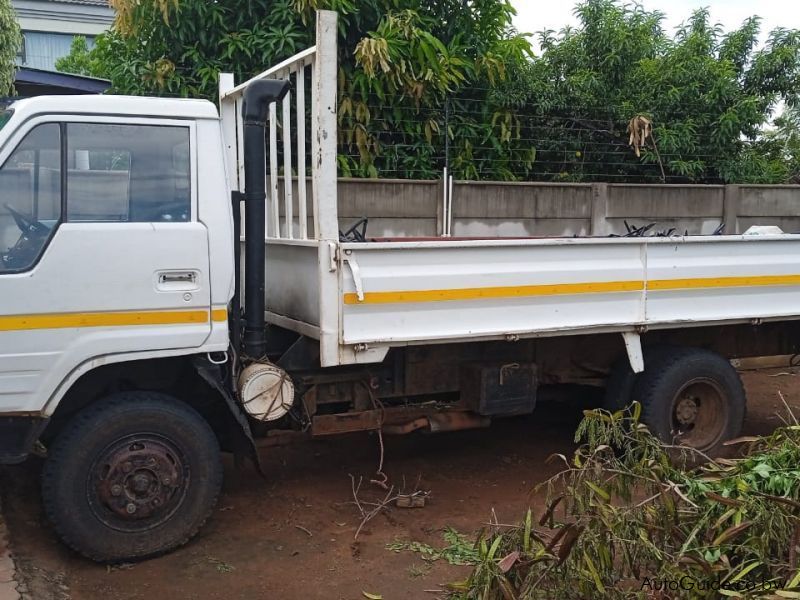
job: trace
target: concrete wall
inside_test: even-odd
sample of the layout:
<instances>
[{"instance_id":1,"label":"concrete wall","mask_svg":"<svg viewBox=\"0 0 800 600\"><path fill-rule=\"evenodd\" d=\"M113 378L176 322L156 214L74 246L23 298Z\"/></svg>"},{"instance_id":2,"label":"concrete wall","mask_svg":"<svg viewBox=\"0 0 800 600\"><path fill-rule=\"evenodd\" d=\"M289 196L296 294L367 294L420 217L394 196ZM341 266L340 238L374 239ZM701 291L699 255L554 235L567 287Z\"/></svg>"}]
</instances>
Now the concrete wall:
<instances>
[{"instance_id":1,"label":"concrete wall","mask_svg":"<svg viewBox=\"0 0 800 600\"><path fill-rule=\"evenodd\" d=\"M753 225L777 225L787 232L800 232L800 186L579 184L476 182L455 182L453 189L453 235L460 237L603 236L626 233L625 222L640 227L655 222L654 230L675 229L678 233L711 234L724 223L726 233L741 233ZM443 190L441 181L341 179L338 184L340 229L346 229L362 217L369 217L368 236L373 237L427 237L439 235L443 230ZM308 212L312 214L309 182ZM295 190L295 215L297 215L297 194Z\"/></svg>"}]
</instances>

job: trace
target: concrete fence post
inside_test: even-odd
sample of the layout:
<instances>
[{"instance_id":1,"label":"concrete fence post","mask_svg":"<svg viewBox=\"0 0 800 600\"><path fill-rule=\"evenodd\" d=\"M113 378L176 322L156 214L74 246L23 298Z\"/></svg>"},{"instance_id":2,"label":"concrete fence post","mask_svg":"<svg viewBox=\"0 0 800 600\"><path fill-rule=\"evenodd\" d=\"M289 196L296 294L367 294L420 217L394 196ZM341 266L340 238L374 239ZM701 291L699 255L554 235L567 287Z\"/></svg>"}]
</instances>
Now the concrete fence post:
<instances>
[{"instance_id":1,"label":"concrete fence post","mask_svg":"<svg viewBox=\"0 0 800 600\"><path fill-rule=\"evenodd\" d=\"M739 185L725 185L722 221L724 222L724 229L723 233L727 235L740 234L739 229L738 216L740 208L741 198L741 189Z\"/></svg>"},{"instance_id":2,"label":"concrete fence post","mask_svg":"<svg viewBox=\"0 0 800 600\"><path fill-rule=\"evenodd\" d=\"M606 236L610 233L607 220L609 192L607 183L592 183L592 190L591 218L590 233L591 236L600 237Z\"/></svg>"}]
</instances>

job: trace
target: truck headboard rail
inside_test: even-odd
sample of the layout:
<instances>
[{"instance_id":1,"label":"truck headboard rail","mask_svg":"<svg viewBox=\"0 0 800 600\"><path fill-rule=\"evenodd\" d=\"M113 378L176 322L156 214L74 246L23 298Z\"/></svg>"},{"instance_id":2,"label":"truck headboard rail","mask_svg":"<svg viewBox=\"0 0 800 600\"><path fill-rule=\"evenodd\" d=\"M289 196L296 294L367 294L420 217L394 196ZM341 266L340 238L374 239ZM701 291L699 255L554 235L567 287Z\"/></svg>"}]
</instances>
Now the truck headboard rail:
<instances>
[{"instance_id":1,"label":"truck headboard rail","mask_svg":"<svg viewBox=\"0 0 800 600\"><path fill-rule=\"evenodd\" d=\"M219 102L230 186L232 190L241 191L244 186L244 156L243 113L244 91L252 82L267 79L283 79L290 82L292 91L280 102L271 103L266 124L268 157L266 229L268 239L303 240L321 240L338 239L336 180L336 160L337 126L336 116L337 14L331 11L317 11L316 44L244 82L236 84L233 73L221 73L219 83ZM311 117L310 128L311 151L310 158L312 211L313 224L309 223L309 209L307 128L306 119L309 113ZM306 91L310 82L310 98Z\"/></svg>"}]
</instances>

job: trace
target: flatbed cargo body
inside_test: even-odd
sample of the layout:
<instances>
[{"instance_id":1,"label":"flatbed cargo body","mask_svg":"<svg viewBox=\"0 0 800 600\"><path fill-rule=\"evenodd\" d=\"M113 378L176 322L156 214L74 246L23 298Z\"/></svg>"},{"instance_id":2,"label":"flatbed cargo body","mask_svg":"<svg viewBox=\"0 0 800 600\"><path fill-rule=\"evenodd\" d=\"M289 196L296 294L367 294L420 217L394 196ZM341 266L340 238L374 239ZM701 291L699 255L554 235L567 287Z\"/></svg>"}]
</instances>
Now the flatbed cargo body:
<instances>
[{"instance_id":1,"label":"flatbed cargo body","mask_svg":"<svg viewBox=\"0 0 800 600\"><path fill-rule=\"evenodd\" d=\"M336 338L340 365L365 360L378 363L386 349L395 346L658 329L796 318L800 301L800 235L744 235L655 238L555 238L551 239L358 243L343 244L337 249L337 290L327 297L313 297L319 285L306 285L318 273L315 244L267 242L267 269L280 283L267 291L268 319L277 325L320 338L319 305L330 304L340 318Z\"/></svg>"}]
</instances>

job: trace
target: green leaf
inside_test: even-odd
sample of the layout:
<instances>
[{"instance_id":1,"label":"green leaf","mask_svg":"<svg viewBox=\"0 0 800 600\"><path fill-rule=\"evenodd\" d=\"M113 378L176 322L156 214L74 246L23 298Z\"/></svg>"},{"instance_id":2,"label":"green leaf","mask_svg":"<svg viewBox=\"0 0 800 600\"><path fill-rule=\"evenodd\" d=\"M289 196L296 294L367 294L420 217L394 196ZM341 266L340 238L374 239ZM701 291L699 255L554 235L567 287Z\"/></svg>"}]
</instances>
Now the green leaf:
<instances>
[{"instance_id":1,"label":"green leaf","mask_svg":"<svg viewBox=\"0 0 800 600\"><path fill-rule=\"evenodd\" d=\"M797 572L795 575L792 579L786 586L786 588L790 588L788 589L795 588L799 586L800 586L800 570L799 568Z\"/></svg>"},{"instance_id":2,"label":"green leaf","mask_svg":"<svg viewBox=\"0 0 800 600\"><path fill-rule=\"evenodd\" d=\"M595 586L597 590L600 594L605 594L605 590L606 591L599 574L594 564L588 554L584 551L583 558L584 556L584 562L589 570L593 579Z\"/></svg>"},{"instance_id":3,"label":"green leaf","mask_svg":"<svg viewBox=\"0 0 800 600\"><path fill-rule=\"evenodd\" d=\"M525 553L529 553L531 546L531 541L532 519L532 512L530 508L529 508L526 514L523 537L523 548Z\"/></svg>"},{"instance_id":4,"label":"green leaf","mask_svg":"<svg viewBox=\"0 0 800 600\"><path fill-rule=\"evenodd\" d=\"M611 497L609 493L590 481L585 481L586 485L594 492L606 501L610 501Z\"/></svg>"},{"instance_id":5,"label":"green leaf","mask_svg":"<svg viewBox=\"0 0 800 600\"><path fill-rule=\"evenodd\" d=\"M498 535L493 542L489 550L487 557L488 560L494 560L495 555L503 539L503 535Z\"/></svg>"},{"instance_id":6,"label":"green leaf","mask_svg":"<svg viewBox=\"0 0 800 600\"><path fill-rule=\"evenodd\" d=\"M742 569L741 569L737 575L729 580L730 583L734 583L742 579L749 573L756 568L763 565L763 563L759 561L753 561Z\"/></svg>"}]
</instances>

